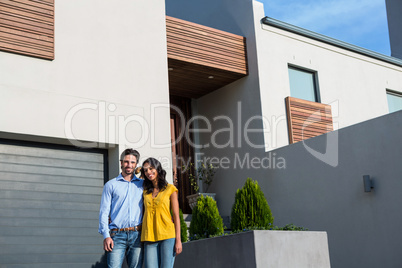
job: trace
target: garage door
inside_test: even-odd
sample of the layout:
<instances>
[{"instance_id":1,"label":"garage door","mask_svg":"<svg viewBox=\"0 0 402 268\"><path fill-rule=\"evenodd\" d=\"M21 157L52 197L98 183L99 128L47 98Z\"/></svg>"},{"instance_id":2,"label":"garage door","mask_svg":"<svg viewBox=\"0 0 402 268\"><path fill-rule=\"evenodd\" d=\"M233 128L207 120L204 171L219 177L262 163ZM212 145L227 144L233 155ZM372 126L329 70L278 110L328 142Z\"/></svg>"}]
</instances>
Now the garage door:
<instances>
[{"instance_id":1,"label":"garage door","mask_svg":"<svg viewBox=\"0 0 402 268\"><path fill-rule=\"evenodd\" d=\"M103 254L102 245L102 236L97 233L98 225L99 206L104 180L104 160L105 154L101 151L81 151L65 148L44 146L36 144L20 144L0 141L0 268L19 267L41 268L74 267L98 267Z\"/></svg>"}]
</instances>

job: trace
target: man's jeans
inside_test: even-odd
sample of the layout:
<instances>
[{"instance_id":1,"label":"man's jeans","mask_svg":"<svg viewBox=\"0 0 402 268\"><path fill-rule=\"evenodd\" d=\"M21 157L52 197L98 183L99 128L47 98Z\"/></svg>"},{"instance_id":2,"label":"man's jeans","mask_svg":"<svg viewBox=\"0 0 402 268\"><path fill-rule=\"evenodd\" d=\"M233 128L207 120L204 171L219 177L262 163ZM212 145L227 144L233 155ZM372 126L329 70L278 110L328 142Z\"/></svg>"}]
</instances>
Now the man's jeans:
<instances>
[{"instance_id":1,"label":"man's jeans","mask_svg":"<svg viewBox=\"0 0 402 268\"><path fill-rule=\"evenodd\" d=\"M144 242L144 247L145 255L144 253L145 260L144 265L145 263L145 268L151 268L155 267L166 268L173 268L175 258L176 254L174 249L175 243L175 238L164 240L154 242Z\"/></svg>"},{"instance_id":2,"label":"man's jeans","mask_svg":"<svg viewBox=\"0 0 402 268\"><path fill-rule=\"evenodd\" d=\"M122 232L113 231L111 233L111 237L114 243L114 246L111 252L108 252L107 258L108 268L121 268L125 256L129 268L141 268L143 260L143 246L141 242L141 232L135 231L120 231Z\"/></svg>"}]
</instances>

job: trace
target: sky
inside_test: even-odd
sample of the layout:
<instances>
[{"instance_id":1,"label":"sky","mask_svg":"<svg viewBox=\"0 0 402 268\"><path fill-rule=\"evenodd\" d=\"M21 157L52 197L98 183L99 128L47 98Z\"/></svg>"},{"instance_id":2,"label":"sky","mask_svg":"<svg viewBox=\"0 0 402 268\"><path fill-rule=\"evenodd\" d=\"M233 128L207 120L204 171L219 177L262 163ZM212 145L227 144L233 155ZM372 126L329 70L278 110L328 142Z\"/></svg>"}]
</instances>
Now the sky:
<instances>
[{"instance_id":1,"label":"sky","mask_svg":"<svg viewBox=\"0 0 402 268\"><path fill-rule=\"evenodd\" d=\"M257 0L264 4L265 15L272 18L333 38L377 52L389 56L391 54L390 49L385 0Z\"/></svg>"}]
</instances>

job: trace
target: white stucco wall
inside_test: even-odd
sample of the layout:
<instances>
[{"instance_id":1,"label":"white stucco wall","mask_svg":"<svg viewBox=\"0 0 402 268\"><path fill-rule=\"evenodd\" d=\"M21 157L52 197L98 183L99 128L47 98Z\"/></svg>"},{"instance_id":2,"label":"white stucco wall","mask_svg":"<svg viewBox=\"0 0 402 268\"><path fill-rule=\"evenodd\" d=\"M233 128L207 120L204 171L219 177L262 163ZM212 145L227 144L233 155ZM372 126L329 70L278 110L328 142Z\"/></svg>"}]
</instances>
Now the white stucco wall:
<instances>
[{"instance_id":1,"label":"white stucco wall","mask_svg":"<svg viewBox=\"0 0 402 268\"><path fill-rule=\"evenodd\" d=\"M261 6L255 6L254 14L257 43L258 70L259 74L262 109L262 114L270 124L270 132L266 131L264 136L266 144L266 150L270 150L284 146L288 144L288 134L286 120L286 112L284 102L285 97L290 96L288 69L289 64L317 71L319 90L322 103L331 104L334 124L334 129L342 128L383 115L388 113L388 105L386 95L386 88L402 92L402 67L391 64L343 49L274 27L262 24L260 20L265 16Z\"/></svg>"},{"instance_id":2,"label":"white stucco wall","mask_svg":"<svg viewBox=\"0 0 402 268\"><path fill-rule=\"evenodd\" d=\"M112 2L104 0L71 0L67 1L55 1L55 60L49 61L0 51L0 109L2 116L0 123L0 131L4 134L21 134L23 139L37 139L45 141L49 138L58 138L68 144L68 139L94 142L94 147L106 147L119 145L119 152L128 147L137 148L143 156L164 157L169 165L171 158L168 103L169 99L167 65L165 14L165 5L163 0L141 2L122 0ZM156 104L164 104L165 108L157 109L156 120L152 121L152 108ZM162 149L151 145L151 130L153 141L157 144L166 144Z\"/></svg>"}]
</instances>

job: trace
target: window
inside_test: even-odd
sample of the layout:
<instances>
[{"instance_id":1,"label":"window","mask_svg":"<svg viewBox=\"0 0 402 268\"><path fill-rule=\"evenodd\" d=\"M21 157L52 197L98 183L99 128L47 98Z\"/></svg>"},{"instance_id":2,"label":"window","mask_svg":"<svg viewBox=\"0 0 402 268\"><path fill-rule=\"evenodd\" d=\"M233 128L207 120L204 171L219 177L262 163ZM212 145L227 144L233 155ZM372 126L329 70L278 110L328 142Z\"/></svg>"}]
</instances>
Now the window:
<instances>
[{"instance_id":1,"label":"window","mask_svg":"<svg viewBox=\"0 0 402 268\"><path fill-rule=\"evenodd\" d=\"M309 71L289 66L288 69L289 75L290 87L291 97L293 97L305 100L316 102L320 102L316 72Z\"/></svg>"},{"instance_id":2,"label":"window","mask_svg":"<svg viewBox=\"0 0 402 268\"><path fill-rule=\"evenodd\" d=\"M389 110L390 113L402 110L402 94L397 92L387 90L387 98Z\"/></svg>"}]
</instances>

